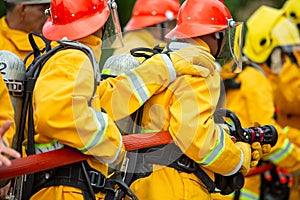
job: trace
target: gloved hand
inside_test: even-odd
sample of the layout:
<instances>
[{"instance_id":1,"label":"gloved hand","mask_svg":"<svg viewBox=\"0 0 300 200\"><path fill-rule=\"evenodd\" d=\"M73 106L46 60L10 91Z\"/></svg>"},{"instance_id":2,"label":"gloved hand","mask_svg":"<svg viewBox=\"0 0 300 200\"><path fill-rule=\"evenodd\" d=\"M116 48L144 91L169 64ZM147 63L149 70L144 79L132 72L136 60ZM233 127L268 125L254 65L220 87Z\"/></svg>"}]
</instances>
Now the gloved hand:
<instances>
[{"instance_id":1,"label":"gloved hand","mask_svg":"<svg viewBox=\"0 0 300 200\"><path fill-rule=\"evenodd\" d=\"M263 156L264 156L270 153L271 149L271 145L269 144L263 144L262 146L262 150Z\"/></svg>"},{"instance_id":2,"label":"gloved hand","mask_svg":"<svg viewBox=\"0 0 300 200\"><path fill-rule=\"evenodd\" d=\"M250 144L243 142L236 142L235 145L242 151L244 156L244 160L241 167L240 172L245 176L248 172L250 170L251 156L251 148Z\"/></svg>"},{"instance_id":3,"label":"gloved hand","mask_svg":"<svg viewBox=\"0 0 300 200\"><path fill-rule=\"evenodd\" d=\"M253 151L257 150L259 154L260 158L260 159L264 156L270 153L271 149L271 145L269 144L264 144L262 145L258 142L254 142L253 144L252 142L251 148L252 146L252 151ZM254 125L256 127L260 127L261 125L257 122L255 122Z\"/></svg>"},{"instance_id":4,"label":"gloved hand","mask_svg":"<svg viewBox=\"0 0 300 200\"><path fill-rule=\"evenodd\" d=\"M170 54L170 56L171 60L176 71L178 75L188 74L191 75L206 77L210 74L213 74L215 69L214 58L208 51L206 48L199 46L191 45L193 46L187 46L182 48L177 51L168 53Z\"/></svg>"},{"instance_id":5,"label":"gloved hand","mask_svg":"<svg viewBox=\"0 0 300 200\"><path fill-rule=\"evenodd\" d=\"M263 156L262 147L259 142L255 142L251 144L251 150L252 148L251 157L251 161L250 166L251 168L256 167L258 163L262 156Z\"/></svg>"}]
</instances>

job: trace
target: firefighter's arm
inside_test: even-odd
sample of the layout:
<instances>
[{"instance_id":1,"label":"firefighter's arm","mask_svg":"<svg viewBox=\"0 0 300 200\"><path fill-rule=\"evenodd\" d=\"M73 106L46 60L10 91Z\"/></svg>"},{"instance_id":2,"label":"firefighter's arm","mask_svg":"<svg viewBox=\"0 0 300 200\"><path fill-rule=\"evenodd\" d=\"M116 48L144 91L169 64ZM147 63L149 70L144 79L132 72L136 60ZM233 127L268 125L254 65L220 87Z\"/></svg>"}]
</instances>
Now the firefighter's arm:
<instances>
[{"instance_id":1,"label":"firefighter's arm","mask_svg":"<svg viewBox=\"0 0 300 200\"><path fill-rule=\"evenodd\" d=\"M165 54L159 54L155 55L141 64L140 66L124 74L119 76L115 79L107 79L102 82L100 86L99 95L105 109L114 120L118 120L134 112L138 108L154 94L158 93L165 89L171 82L173 82L178 74L186 74L206 77L213 72L215 66L213 62L214 59L206 50L198 46L192 46L188 47L185 47L175 52L171 52L169 56Z\"/></svg>"},{"instance_id":2,"label":"firefighter's arm","mask_svg":"<svg viewBox=\"0 0 300 200\"><path fill-rule=\"evenodd\" d=\"M123 150L122 139L118 129L108 115L100 110L100 105L92 102L93 108L89 103L93 98L95 86L93 82L94 78L94 72L89 59L84 53L78 50L65 50L57 53L49 60L42 70L36 83L34 95L35 115L35 122L38 142L43 143L47 142L51 139L65 145L78 149L84 154L97 156L98 159L104 162L112 163L121 159Z\"/></svg>"},{"instance_id":3,"label":"firefighter's arm","mask_svg":"<svg viewBox=\"0 0 300 200\"><path fill-rule=\"evenodd\" d=\"M9 160L8 156L10 156L14 158L20 158L20 154L16 151L15 150L8 147L3 143L2 139L5 133L9 128L12 124L13 123L9 120L7 120L0 128L0 166L4 165L5 166L9 166L11 165L11 161Z\"/></svg>"},{"instance_id":4,"label":"firefighter's arm","mask_svg":"<svg viewBox=\"0 0 300 200\"><path fill-rule=\"evenodd\" d=\"M292 142L298 147L300 147L300 130L290 126L287 126L283 128L283 132L290 141L294 141Z\"/></svg>"},{"instance_id":5,"label":"firefighter's arm","mask_svg":"<svg viewBox=\"0 0 300 200\"><path fill-rule=\"evenodd\" d=\"M281 129L279 125L277 125L278 135L278 140L275 146L271 148L271 152L263 157L263 160L271 161L273 163L277 166L283 168L285 168L290 172L300 171L300 148L294 142L294 141L289 139L284 133L282 127Z\"/></svg>"},{"instance_id":6,"label":"firefighter's arm","mask_svg":"<svg viewBox=\"0 0 300 200\"><path fill-rule=\"evenodd\" d=\"M204 77L183 76L170 85L169 89L175 92L171 100L170 115L171 113L169 131L176 145L189 157L209 170L222 175L232 175L239 171L243 162L243 154L239 148L234 143L230 137L223 128L214 122L213 115L218 101L220 77L216 73L212 76Z\"/></svg>"},{"instance_id":7,"label":"firefighter's arm","mask_svg":"<svg viewBox=\"0 0 300 200\"><path fill-rule=\"evenodd\" d=\"M250 166L252 159L251 153L251 149L250 145L244 142L237 142L236 141L235 146L239 148L242 153L241 152L242 158L242 163L241 167L239 171L244 175L246 175L248 172L250 168Z\"/></svg>"},{"instance_id":8,"label":"firefighter's arm","mask_svg":"<svg viewBox=\"0 0 300 200\"><path fill-rule=\"evenodd\" d=\"M263 161L264 160L270 161L280 167L287 168L290 172L300 170L299 166L300 158L299 153L300 149L294 145L292 140L289 140L283 132L283 128L278 124L277 124L273 118L274 113L275 109L273 102L274 102L272 95L272 89L266 78L260 73L253 74L256 70L250 67L244 70L253 70L247 76L255 77L250 80L245 77L244 80L248 80L241 84L241 88L243 95L246 99L247 103L247 107L245 108L251 117L249 122L252 126L255 122L259 122L261 124L269 124L273 125L276 129L278 133L278 138L277 142L274 147L271 148L270 152L262 157Z\"/></svg>"},{"instance_id":9,"label":"firefighter's arm","mask_svg":"<svg viewBox=\"0 0 300 200\"><path fill-rule=\"evenodd\" d=\"M174 52L170 52L170 57L176 70L177 74L190 75L199 76L203 76L205 77L209 75L207 74L213 74L215 69L214 58L208 51L207 49L201 46L197 46L193 45L194 46L190 46L184 47Z\"/></svg>"}]
</instances>

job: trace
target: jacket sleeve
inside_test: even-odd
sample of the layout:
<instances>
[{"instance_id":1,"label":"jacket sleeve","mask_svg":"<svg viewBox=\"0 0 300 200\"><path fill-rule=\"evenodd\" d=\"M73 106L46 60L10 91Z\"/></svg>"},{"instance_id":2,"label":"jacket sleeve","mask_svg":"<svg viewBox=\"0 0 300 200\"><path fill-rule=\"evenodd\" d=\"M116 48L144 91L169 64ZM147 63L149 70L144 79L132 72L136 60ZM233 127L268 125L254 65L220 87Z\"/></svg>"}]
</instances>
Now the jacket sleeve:
<instances>
[{"instance_id":1,"label":"jacket sleeve","mask_svg":"<svg viewBox=\"0 0 300 200\"><path fill-rule=\"evenodd\" d=\"M154 94L158 93L162 91L168 86L170 82L174 81L176 77L176 73L172 63L170 59L165 55L160 55L158 54L147 60L138 67L125 73L120 75L116 79L110 78L106 79L101 82L99 88L98 95L101 101L101 105L112 118L116 121L125 117L129 115L135 111L140 107Z\"/></svg>"},{"instance_id":2,"label":"jacket sleeve","mask_svg":"<svg viewBox=\"0 0 300 200\"><path fill-rule=\"evenodd\" d=\"M84 154L97 156L102 161L110 163L114 162L120 158L121 152L124 148L122 144L122 139L118 129L106 113L100 111L100 105L93 107L89 105L89 101L93 97L94 87L94 75L93 68L88 58L83 52L76 50L63 50L54 55L46 64L43 68L37 80L34 92L35 127L37 135L34 137L38 143L45 143L52 139L55 142L75 148L79 150Z\"/></svg>"},{"instance_id":3,"label":"jacket sleeve","mask_svg":"<svg viewBox=\"0 0 300 200\"><path fill-rule=\"evenodd\" d=\"M2 77L1 75L0 80L0 95L1 99L0 108L0 125L1 127L6 120L10 120L12 121L12 125L10 127L6 132L4 135L3 139L6 145L12 147L12 141L16 130L14 118L14 110L11 101L9 93L5 83Z\"/></svg>"},{"instance_id":4,"label":"jacket sleeve","mask_svg":"<svg viewBox=\"0 0 300 200\"><path fill-rule=\"evenodd\" d=\"M224 175L230 175L235 173L240 169L243 162L243 154L238 147L236 147L230 137L222 127L214 122L213 114L214 114L220 92L220 80L219 75L216 73L205 77L199 77L185 76L171 84L169 89L173 89L174 94L170 103L170 122L169 131L174 141L186 155L209 170Z\"/></svg>"}]
</instances>

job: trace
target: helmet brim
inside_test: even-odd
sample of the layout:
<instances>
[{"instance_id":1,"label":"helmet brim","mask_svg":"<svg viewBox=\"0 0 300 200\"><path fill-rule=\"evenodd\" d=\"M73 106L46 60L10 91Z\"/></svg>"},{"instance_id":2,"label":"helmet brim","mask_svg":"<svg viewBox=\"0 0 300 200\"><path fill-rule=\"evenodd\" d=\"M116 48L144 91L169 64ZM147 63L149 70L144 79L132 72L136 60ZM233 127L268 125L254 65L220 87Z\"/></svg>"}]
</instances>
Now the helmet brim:
<instances>
[{"instance_id":1,"label":"helmet brim","mask_svg":"<svg viewBox=\"0 0 300 200\"><path fill-rule=\"evenodd\" d=\"M109 8L101 13L100 13L91 17L81 19L76 21L76 23L72 23L59 25L53 24L53 20L50 16L45 23L42 31L44 36L49 40L50 40L54 41L63 39L73 40L77 40L85 37L95 32L105 25L110 13Z\"/></svg>"},{"instance_id":2,"label":"helmet brim","mask_svg":"<svg viewBox=\"0 0 300 200\"><path fill-rule=\"evenodd\" d=\"M199 26L196 24L194 27L193 24L189 24L183 25L181 24L179 27L178 25L167 34L166 35L165 37L169 39L174 39L172 38L179 39L190 38L197 37L210 34L216 32L226 29L229 26L219 25L220 26L216 25L212 26L212 25L204 27L202 28L200 33L199 31Z\"/></svg>"}]
</instances>

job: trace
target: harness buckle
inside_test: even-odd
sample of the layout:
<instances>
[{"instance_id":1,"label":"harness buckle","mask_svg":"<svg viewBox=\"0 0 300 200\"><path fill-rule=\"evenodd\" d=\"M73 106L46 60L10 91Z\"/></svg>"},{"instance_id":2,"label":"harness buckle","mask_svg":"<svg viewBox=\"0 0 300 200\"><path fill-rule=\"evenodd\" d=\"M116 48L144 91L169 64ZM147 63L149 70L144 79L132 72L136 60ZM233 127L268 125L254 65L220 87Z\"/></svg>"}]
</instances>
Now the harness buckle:
<instances>
[{"instance_id":1,"label":"harness buckle","mask_svg":"<svg viewBox=\"0 0 300 200\"><path fill-rule=\"evenodd\" d=\"M190 172L194 172L197 168L196 166L196 162L191 159L185 155L182 155L176 162L179 167Z\"/></svg>"},{"instance_id":2,"label":"harness buckle","mask_svg":"<svg viewBox=\"0 0 300 200\"><path fill-rule=\"evenodd\" d=\"M91 186L97 189L103 189L105 187L106 183L106 179L102 173L95 171L91 171L93 170L89 171L88 171L90 179Z\"/></svg>"}]
</instances>

